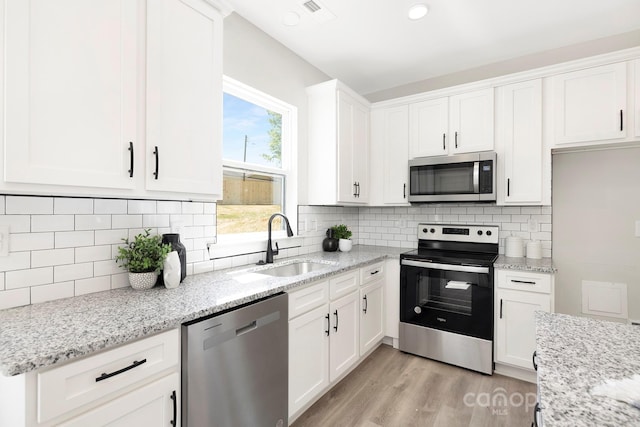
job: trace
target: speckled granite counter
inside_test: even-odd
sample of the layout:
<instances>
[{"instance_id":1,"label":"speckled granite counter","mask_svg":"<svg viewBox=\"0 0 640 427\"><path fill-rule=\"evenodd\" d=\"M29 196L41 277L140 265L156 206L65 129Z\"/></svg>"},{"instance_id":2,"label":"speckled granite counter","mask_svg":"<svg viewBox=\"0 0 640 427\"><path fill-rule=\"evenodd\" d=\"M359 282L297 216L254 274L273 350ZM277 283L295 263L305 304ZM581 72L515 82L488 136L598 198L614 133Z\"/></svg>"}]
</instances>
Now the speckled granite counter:
<instances>
[{"instance_id":1,"label":"speckled granite counter","mask_svg":"<svg viewBox=\"0 0 640 427\"><path fill-rule=\"evenodd\" d=\"M396 257L407 249L355 246L349 253L335 252L331 253L319 252L294 258L328 263L328 268L295 277L277 277L265 276L249 282L236 280L245 272L258 272L263 267L249 266L190 276L177 288L171 290L157 286L147 291L136 291L130 287L0 311L0 373L6 376L16 375L59 362L89 354L95 351L130 341L154 333L176 327L183 323L271 295L298 287L320 279L382 260L389 256ZM292 260L282 259L275 263L285 263Z\"/></svg>"},{"instance_id":2,"label":"speckled granite counter","mask_svg":"<svg viewBox=\"0 0 640 427\"><path fill-rule=\"evenodd\" d=\"M536 316L536 332L538 375L538 382L544 427L569 426L573 427L588 426L640 426L640 410L627 404L605 397L591 395L590 390L610 379L617 380L640 373L640 327L592 319L537 311Z\"/></svg>"},{"instance_id":3,"label":"speckled granite counter","mask_svg":"<svg viewBox=\"0 0 640 427\"><path fill-rule=\"evenodd\" d=\"M500 255L494 264L495 268L527 271L545 273L554 273L557 271L551 258L533 259L522 257L517 258Z\"/></svg>"}]
</instances>

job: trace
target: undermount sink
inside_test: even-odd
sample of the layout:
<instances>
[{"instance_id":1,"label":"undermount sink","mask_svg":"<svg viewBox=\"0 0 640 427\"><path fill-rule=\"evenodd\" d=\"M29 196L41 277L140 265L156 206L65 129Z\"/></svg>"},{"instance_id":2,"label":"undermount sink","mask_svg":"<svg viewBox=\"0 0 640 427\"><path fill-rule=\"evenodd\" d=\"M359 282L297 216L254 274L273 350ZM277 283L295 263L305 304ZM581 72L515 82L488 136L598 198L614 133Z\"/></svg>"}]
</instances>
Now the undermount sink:
<instances>
[{"instance_id":1,"label":"undermount sink","mask_svg":"<svg viewBox=\"0 0 640 427\"><path fill-rule=\"evenodd\" d=\"M329 264L313 262L311 261L301 261L299 262L289 263L258 271L255 273L279 277L287 277L300 275L324 269L330 266Z\"/></svg>"}]
</instances>

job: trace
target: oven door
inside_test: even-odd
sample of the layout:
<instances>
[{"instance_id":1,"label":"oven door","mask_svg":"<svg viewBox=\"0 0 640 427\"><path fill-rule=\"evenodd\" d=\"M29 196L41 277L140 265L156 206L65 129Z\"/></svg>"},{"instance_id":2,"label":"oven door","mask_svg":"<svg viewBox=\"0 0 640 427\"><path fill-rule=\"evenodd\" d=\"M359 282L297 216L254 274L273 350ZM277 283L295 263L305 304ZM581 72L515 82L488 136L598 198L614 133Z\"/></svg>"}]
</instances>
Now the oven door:
<instances>
[{"instance_id":1,"label":"oven door","mask_svg":"<svg viewBox=\"0 0 640 427\"><path fill-rule=\"evenodd\" d=\"M443 264L416 260L403 259L401 263L400 318L401 322L457 333L488 340L493 339L493 288L492 267Z\"/></svg>"}]
</instances>

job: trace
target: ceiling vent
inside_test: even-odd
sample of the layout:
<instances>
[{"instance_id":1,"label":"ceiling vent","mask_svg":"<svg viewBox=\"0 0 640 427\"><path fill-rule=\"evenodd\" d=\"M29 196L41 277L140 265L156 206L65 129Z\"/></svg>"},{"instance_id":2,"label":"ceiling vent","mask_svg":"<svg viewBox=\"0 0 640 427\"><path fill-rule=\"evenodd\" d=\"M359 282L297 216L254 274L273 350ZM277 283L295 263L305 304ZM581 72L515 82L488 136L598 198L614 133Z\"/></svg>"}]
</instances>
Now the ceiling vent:
<instances>
[{"instance_id":1,"label":"ceiling vent","mask_svg":"<svg viewBox=\"0 0 640 427\"><path fill-rule=\"evenodd\" d=\"M311 15L316 21L320 23L324 23L332 20L337 17L330 11L321 3L317 0L308 0L302 2L303 9Z\"/></svg>"}]
</instances>

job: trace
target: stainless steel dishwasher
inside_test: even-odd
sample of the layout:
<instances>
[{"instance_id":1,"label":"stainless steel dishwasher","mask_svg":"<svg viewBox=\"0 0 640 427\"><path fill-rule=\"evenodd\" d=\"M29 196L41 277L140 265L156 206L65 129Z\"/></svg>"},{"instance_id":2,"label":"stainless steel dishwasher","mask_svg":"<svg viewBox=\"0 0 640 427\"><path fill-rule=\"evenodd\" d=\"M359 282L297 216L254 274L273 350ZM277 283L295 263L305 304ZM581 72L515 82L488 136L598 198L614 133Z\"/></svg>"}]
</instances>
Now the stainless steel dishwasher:
<instances>
[{"instance_id":1,"label":"stainless steel dishwasher","mask_svg":"<svg viewBox=\"0 0 640 427\"><path fill-rule=\"evenodd\" d=\"M182 331L182 427L279 427L288 425L288 296L283 293L209 317L183 324Z\"/></svg>"}]
</instances>

